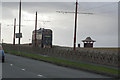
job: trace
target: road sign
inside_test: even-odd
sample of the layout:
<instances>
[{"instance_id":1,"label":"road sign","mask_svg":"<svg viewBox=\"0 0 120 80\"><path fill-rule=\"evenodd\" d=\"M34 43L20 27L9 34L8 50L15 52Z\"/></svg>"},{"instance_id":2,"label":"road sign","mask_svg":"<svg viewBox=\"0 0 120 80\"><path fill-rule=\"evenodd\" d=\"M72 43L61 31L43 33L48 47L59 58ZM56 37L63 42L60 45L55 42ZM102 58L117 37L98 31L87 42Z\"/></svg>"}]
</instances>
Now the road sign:
<instances>
[{"instance_id":1,"label":"road sign","mask_svg":"<svg viewBox=\"0 0 120 80\"><path fill-rule=\"evenodd\" d=\"M16 38L22 38L22 33L16 33Z\"/></svg>"}]
</instances>

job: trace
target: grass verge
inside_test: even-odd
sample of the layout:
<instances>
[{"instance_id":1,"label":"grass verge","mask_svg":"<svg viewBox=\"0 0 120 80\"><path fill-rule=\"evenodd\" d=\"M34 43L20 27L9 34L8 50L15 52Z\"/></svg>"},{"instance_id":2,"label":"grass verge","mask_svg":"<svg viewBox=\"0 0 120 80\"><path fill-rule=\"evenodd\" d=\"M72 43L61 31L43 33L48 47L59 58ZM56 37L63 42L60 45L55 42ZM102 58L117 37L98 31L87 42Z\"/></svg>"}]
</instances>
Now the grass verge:
<instances>
[{"instance_id":1,"label":"grass verge","mask_svg":"<svg viewBox=\"0 0 120 80\"><path fill-rule=\"evenodd\" d=\"M82 69L94 72L103 74L111 76L118 77L118 74L120 74L120 70L106 67L91 65L92 64L87 64L76 62L71 61L67 60L60 59L51 57L46 57L35 54L28 54L20 52L14 51L5 50L5 52L13 54L18 56L22 56L30 58L44 61L49 62L63 66L75 68L80 69Z\"/></svg>"}]
</instances>

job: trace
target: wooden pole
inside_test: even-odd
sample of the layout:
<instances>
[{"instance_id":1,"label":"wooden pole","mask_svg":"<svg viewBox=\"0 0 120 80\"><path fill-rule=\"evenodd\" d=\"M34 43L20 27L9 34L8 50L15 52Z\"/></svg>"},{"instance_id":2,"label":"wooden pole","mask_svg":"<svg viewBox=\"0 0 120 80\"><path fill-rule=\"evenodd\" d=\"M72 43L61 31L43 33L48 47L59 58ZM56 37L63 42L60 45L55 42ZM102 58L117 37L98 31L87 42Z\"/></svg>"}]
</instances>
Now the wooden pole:
<instances>
[{"instance_id":1,"label":"wooden pole","mask_svg":"<svg viewBox=\"0 0 120 80\"><path fill-rule=\"evenodd\" d=\"M20 0L20 4L19 11L19 35L21 31L21 0ZM18 39L18 43L20 46L20 36Z\"/></svg>"},{"instance_id":2,"label":"wooden pole","mask_svg":"<svg viewBox=\"0 0 120 80\"><path fill-rule=\"evenodd\" d=\"M76 35L77 23L77 7L78 3L77 0L76 0L76 4L75 17L75 23L74 36L74 52L76 49Z\"/></svg>"},{"instance_id":3,"label":"wooden pole","mask_svg":"<svg viewBox=\"0 0 120 80\"><path fill-rule=\"evenodd\" d=\"M36 34L37 30L37 12L36 10L36 15L35 26L35 47L37 44Z\"/></svg>"},{"instance_id":4,"label":"wooden pole","mask_svg":"<svg viewBox=\"0 0 120 80\"><path fill-rule=\"evenodd\" d=\"M13 45L15 45L15 36L16 24L16 17L14 20L14 30L13 41Z\"/></svg>"}]
</instances>

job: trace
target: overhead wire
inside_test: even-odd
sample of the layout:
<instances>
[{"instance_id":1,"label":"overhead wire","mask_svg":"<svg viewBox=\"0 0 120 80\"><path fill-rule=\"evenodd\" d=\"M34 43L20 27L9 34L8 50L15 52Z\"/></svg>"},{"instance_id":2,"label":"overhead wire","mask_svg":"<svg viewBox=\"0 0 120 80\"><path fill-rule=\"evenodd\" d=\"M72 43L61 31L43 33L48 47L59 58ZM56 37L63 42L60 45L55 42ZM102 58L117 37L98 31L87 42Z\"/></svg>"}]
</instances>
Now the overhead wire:
<instances>
[{"instance_id":1,"label":"overhead wire","mask_svg":"<svg viewBox=\"0 0 120 80\"><path fill-rule=\"evenodd\" d=\"M107 6L111 6L116 5L115 2L114 3L101 5L101 6L94 7L82 10L80 10L80 12L89 11L89 12L96 9L101 8L103 8ZM115 11L113 10L109 11L108 11L96 13L93 14L99 14L100 13L101 14L113 12Z\"/></svg>"},{"instance_id":2,"label":"overhead wire","mask_svg":"<svg viewBox=\"0 0 120 80\"><path fill-rule=\"evenodd\" d=\"M79 11L78 14L85 13L84 11L90 11L95 9L107 7L105 6L109 7L107 6L111 6L115 5L115 1L114 3L110 3L101 5L96 7L94 7L82 10ZM64 13L73 13L75 12L65 11L57 11L55 12ZM104 13L108 13L113 11L107 11L105 12L101 12ZM78 3L79 7L81 6L79 5ZM91 14L96 14L94 13L93 13ZM91 2L90 1L90 3L91 3ZM94 3L95 3L95 2L94 1ZM89 13L90 13L91 12L89 12Z\"/></svg>"},{"instance_id":3,"label":"overhead wire","mask_svg":"<svg viewBox=\"0 0 120 80\"><path fill-rule=\"evenodd\" d=\"M86 11L99 8L104 8L102 7L108 6L115 5L115 3L110 3L112 4L107 4L106 6L106 4L99 6L86 9L80 11Z\"/></svg>"}]
</instances>

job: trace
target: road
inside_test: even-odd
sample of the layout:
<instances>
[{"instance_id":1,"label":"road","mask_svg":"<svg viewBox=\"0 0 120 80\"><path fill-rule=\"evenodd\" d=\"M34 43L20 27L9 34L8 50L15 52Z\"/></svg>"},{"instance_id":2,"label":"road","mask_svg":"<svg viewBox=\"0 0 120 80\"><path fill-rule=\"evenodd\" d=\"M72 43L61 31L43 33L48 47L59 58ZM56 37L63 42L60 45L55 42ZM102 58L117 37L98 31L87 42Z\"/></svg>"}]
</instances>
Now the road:
<instances>
[{"instance_id":1,"label":"road","mask_svg":"<svg viewBox=\"0 0 120 80\"><path fill-rule=\"evenodd\" d=\"M107 78L109 77L97 74L84 71L80 70L73 69L59 66L52 64L44 62L31 59L25 58L26 57L15 56L10 54L6 54L6 62L2 64L2 77L5 78Z\"/></svg>"}]
</instances>

